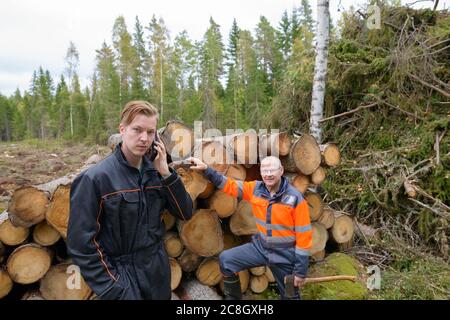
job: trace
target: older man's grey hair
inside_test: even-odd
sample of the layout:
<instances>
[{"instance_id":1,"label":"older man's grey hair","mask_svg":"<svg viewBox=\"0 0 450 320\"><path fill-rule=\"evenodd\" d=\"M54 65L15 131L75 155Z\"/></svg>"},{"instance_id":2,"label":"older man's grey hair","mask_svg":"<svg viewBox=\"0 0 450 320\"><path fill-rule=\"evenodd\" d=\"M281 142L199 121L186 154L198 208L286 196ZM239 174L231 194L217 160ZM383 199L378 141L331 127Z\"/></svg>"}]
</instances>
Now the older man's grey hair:
<instances>
[{"instance_id":1,"label":"older man's grey hair","mask_svg":"<svg viewBox=\"0 0 450 320\"><path fill-rule=\"evenodd\" d=\"M267 166L265 165L271 165L275 168L280 168L282 165L280 159L274 156L267 156L261 160L261 165Z\"/></svg>"}]
</instances>

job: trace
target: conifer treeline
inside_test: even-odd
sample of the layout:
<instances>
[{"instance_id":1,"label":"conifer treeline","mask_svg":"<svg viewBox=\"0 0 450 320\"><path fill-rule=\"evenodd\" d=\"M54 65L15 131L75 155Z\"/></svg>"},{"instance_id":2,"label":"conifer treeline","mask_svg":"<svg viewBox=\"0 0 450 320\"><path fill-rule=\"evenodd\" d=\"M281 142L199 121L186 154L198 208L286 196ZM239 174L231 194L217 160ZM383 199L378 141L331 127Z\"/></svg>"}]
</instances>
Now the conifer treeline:
<instances>
[{"instance_id":1,"label":"conifer treeline","mask_svg":"<svg viewBox=\"0 0 450 320\"><path fill-rule=\"evenodd\" d=\"M87 88L81 88L78 72L79 56L76 46L71 41L65 59L66 68L63 74L55 79L48 71L41 67L33 73L28 90L22 93L18 90L10 98L0 94L0 140L6 141L33 138L58 138L93 141L103 143L111 133L116 132L120 111L126 102L132 99L142 99L150 101L160 109L162 123L170 119L178 119L190 124L195 120L203 120L203 128L242 128L279 127L287 124L276 117L278 108L289 108L290 90L284 90L297 77L311 76L313 52L312 44L313 34L312 12L307 0L302 0L301 5L290 12L285 11L278 25L273 27L263 15L254 30L241 29L235 19L227 39L223 39L219 26L211 17L208 28L200 41L193 41L185 30L172 39L164 20L153 16L148 24L142 23L137 16L131 29L121 15L114 21L111 43L104 42L96 52L96 65Z\"/></svg>"}]
</instances>

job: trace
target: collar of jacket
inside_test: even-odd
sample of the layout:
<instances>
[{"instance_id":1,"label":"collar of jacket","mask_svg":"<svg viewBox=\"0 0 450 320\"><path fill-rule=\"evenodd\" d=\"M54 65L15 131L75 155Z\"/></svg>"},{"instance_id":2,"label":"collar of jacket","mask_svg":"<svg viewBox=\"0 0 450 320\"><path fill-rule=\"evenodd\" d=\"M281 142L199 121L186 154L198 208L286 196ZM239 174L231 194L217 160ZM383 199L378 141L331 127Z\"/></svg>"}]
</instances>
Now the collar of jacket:
<instances>
[{"instance_id":1,"label":"collar of jacket","mask_svg":"<svg viewBox=\"0 0 450 320\"><path fill-rule=\"evenodd\" d=\"M139 171L137 168L130 165L127 160L121 149L122 143L121 141L120 143L116 145L114 152L114 155L119 162L120 163L133 169ZM142 157L143 171L141 172L153 171L151 170L156 170L154 167L152 162L145 156Z\"/></svg>"},{"instance_id":2,"label":"collar of jacket","mask_svg":"<svg viewBox=\"0 0 450 320\"><path fill-rule=\"evenodd\" d=\"M274 199L275 199L283 195L286 191L289 185L288 180L286 177L282 176L281 179L281 181L279 189L276 194L271 198ZM271 199L270 193L266 186L265 185L263 181L260 185L261 192L267 199Z\"/></svg>"}]
</instances>

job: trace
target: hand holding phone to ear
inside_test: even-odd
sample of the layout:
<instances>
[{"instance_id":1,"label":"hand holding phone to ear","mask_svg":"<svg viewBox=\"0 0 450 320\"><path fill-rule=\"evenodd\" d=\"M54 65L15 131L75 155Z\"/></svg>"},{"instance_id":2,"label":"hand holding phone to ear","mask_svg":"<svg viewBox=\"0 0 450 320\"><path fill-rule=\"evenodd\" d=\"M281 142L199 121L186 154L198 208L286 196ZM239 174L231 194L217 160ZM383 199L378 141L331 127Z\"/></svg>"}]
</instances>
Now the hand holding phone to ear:
<instances>
[{"instance_id":1,"label":"hand holding phone to ear","mask_svg":"<svg viewBox=\"0 0 450 320\"><path fill-rule=\"evenodd\" d=\"M168 166L167 159L166 150L164 145L159 138L158 133L156 133L154 143L152 148L157 152L156 156L153 161L153 165L157 170L164 178L169 176L170 174L169 168Z\"/></svg>"}]
</instances>

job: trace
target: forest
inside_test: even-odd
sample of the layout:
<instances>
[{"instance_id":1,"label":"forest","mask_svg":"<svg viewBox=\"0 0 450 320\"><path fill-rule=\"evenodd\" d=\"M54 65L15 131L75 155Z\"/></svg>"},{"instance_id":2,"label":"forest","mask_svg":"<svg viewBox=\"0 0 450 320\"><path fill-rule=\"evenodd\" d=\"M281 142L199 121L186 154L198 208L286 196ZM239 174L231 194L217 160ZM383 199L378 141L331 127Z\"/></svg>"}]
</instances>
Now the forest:
<instances>
[{"instance_id":1,"label":"forest","mask_svg":"<svg viewBox=\"0 0 450 320\"><path fill-rule=\"evenodd\" d=\"M343 158L340 167L327 169L327 178L318 190L331 208L350 213L354 219L374 229L380 236L369 238L357 237L351 254L366 265L380 265L384 271L383 290L371 293L372 299L448 299L450 295L449 241L450 203L450 14L449 10L414 9L395 0L367 1L366 8L373 2L381 8L381 29L368 29L366 11L349 6L335 26L330 22L327 73L323 117L319 123L323 131L323 141L336 143ZM277 25L273 25L263 15L253 30L240 29L238 21L234 20L230 34L224 35L212 16L202 39L193 41L186 30L173 36L162 18L154 16L147 20L136 16L135 21L125 21L124 16L118 16L113 24L110 42L101 43L96 51L96 65L87 87L81 87L79 76L79 54L75 43L70 43L65 56L65 73L53 76L43 65L31 75L28 89L10 96L0 95L0 146L22 142L36 145L61 141L73 144L104 145L111 134L117 133L120 112L127 101L136 99L149 101L159 109L161 127L169 120L178 120L191 127L196 120L203 120L203 128L234 129L278 129L297 136L310 130L311 110L315 60L316 26L309 1L301 0L293 10L285 11Z\"/></svg>"}]
</instances>

